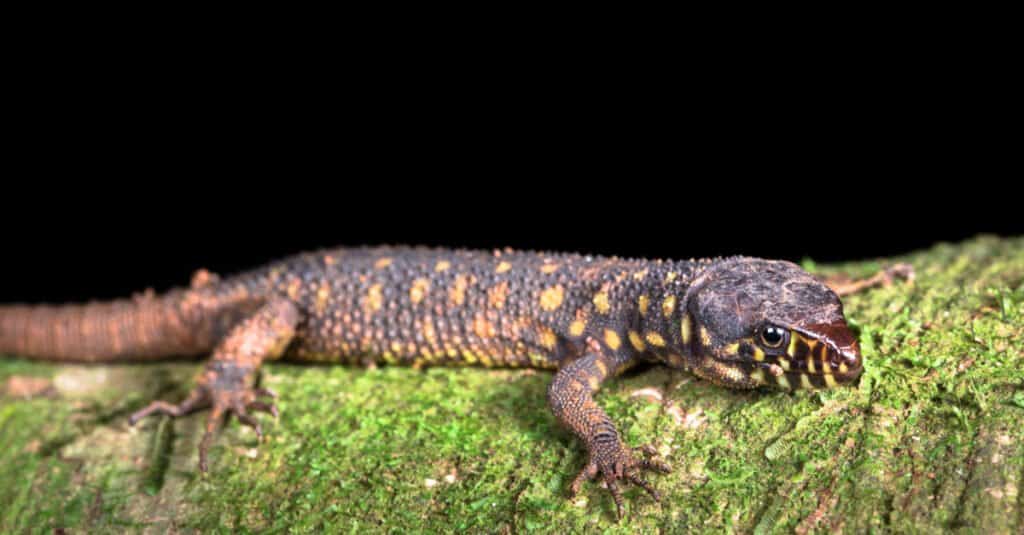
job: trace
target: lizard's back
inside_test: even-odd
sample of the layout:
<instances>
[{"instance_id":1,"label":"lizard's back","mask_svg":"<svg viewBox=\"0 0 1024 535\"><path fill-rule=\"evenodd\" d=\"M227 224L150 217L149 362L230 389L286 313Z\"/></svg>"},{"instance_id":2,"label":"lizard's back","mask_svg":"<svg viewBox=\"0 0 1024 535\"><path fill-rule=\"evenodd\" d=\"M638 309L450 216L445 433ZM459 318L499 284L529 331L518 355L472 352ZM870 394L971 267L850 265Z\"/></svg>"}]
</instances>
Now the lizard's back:
<instances>
[{"instance_id":1,"label":"lizard's back","mask_svg":"<svg viewBox=\"0 0 1024 535\"><path fill-rule=\"evenodd\" d=\"M595 312L609 313L630 286L612 283L632 276L638 293L642 280L638 275L656 277L650 266L665 267L663 263L569 254L499 251L492 252L401 247L389 248L377 247L328 250L294 256L226 282L245 285L252 293L271 292L284 296L298 305L305 318L285 356L297 360L423 364L472 364L556 368L566 357L577 354L580 348L563 335L577 329L577 339L595 327ZM595 299L604 288L608 293Z\"/></svg>"}]
</instances>

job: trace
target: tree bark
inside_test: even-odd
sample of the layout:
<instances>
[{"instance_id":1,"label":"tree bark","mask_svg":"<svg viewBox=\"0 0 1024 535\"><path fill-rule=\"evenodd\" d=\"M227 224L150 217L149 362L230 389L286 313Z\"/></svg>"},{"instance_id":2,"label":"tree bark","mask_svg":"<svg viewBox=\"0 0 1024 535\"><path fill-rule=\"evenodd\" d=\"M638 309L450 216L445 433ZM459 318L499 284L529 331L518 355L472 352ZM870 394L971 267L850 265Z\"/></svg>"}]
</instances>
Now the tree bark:
<instances>
[{"instance_id":1,"label":"tree bark","mask_svg":"<svg viewBox=\"0 0 1024 535\"><path fill-rule=\"evenodd\" d=\"M195 464L204 413L173 421L159 418L130 429L126 417L149 399L183 397L190 387L195 363L65 367L4 357L0 367L0 532L47 532L61 527L76 532L258 531L479 532L666 532L817 533L910 532L1021 533L1024 529L1024 502L1020 493L1024 469L1024 239L981 237L882 261L806 267L824 275L842 273L860 277L900 261L914 265L916 280L871 289L843 298L847 315L859 333L867 370L857 386L817 392L729 391L663 367L639 370L611 383L597 398L631 445L653 442L676 472L649 478L664 496L658 505L638 489L626 489L627 518L618 524L608 491L591 482L572 500L566 499L567 484L586 460L581 446L558 426L544 402L549 373L528 370L355 368L272 364L262 382L281 393L279 421L263 419L267 440L258 445L253 433L231 421L211 451L211 475L201 478Z\"/></svg>"}]
</instances>

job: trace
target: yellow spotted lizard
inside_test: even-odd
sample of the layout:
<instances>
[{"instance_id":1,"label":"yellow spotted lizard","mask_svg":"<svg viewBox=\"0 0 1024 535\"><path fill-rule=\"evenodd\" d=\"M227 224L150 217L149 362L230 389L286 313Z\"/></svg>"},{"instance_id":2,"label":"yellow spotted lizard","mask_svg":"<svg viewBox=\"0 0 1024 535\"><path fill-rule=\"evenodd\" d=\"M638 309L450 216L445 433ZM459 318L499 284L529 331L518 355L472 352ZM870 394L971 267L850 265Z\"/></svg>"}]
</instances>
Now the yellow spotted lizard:
<instances>
[{"instance_id":1,"label":"yellow spotted lizard","mask_svg":"<svg viewBox=\"0 0 1024 535\"><path fill-rule=\"evenodd\" d=\"M593 397L604 381L645 360L687 370L719 385L735 388L778 387L785 389L832 387L855 380L863 369L857 342L846 325L839 297L825 285L792 263L743 257L690 261L667 261L528 252L377 247L327 250L303 254L223 279L204 271L197 272L190 287L115 301L77 305L0 305L0 353L58 361L91 362L135 361L212 354L190 395L178 404L157 400L130 416L132 424L153 413L180 416L205 407L211 409L199 451L201 470L207 471L207 451L225 413L262 433L253 411L277 413L275 405L262 399L274 393L254 386L261 363L272 359L363 365L381 363L418 366L471 365L555 369L547 396L552 411L585 445L589 458L569 488L575 494L586 480L602 477L622 517L621 482L635 483L659 500L659 493L642 477L642 470L669 471L668 465L649 454L650 448L630 449Z\"/></svg>"}]
</instances>

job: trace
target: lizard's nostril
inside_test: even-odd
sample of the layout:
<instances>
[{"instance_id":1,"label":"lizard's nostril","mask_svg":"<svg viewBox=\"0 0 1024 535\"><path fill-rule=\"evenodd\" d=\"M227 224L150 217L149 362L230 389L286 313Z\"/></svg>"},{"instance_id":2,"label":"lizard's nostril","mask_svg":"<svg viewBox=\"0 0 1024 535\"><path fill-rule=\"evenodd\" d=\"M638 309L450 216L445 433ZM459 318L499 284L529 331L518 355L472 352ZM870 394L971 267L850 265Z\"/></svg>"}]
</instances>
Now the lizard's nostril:
<instances>
[{"instance_id":1,"label":"lizard's nostril","mask_svg":"<svg viewBox=\"0 0 1024 535\"><path fill-rule=\"evenodd\" d=\"M830 349L828 353L829 354L828 363L833 369L843 365L849 368L855 367L859 367L861 362L861 357L856 347L847 347L846 348Z\"/></svg>"},{"instance_id":2,"label":"lizard's nostril","mask_svg":"<svg viewBox=\"0 0 1024 535\"><path fill-rule=\"evenodd\" d=\"M839 381L849 381L854 379L859 376L863 368L863 360L857 345L853 345L839 348L839 350L833 354L834 359L830 359L830 363L833 367L834 373Z\"/></svg>"},{"instance_id":3,"label":"lizard's nostril","mask_svg":"<svg viewBox=\"0 0 1024 535\"><path fill-rule=\"evenodd\" d=\"M862 359L858 349L854 346L849 348L844 348L840 353L840 358L843 364L844 364L852 371L861 369Z\"/></svg>"}]
</instances>

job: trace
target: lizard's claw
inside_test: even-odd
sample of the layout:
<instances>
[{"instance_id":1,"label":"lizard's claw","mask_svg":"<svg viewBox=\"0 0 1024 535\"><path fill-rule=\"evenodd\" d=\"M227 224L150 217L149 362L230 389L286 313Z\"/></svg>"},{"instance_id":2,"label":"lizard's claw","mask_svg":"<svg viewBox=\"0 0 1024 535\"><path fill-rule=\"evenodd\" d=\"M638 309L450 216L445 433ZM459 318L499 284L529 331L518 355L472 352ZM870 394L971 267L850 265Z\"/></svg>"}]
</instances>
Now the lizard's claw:
<instances>
[{"instance_id":1,"label":"lizard's claw","mask_svg":"<svg viewBox=\"0 0 1024 535\"><path fill-rule=\"evenodd\" d=\"M144 408L132 414L128 420L131 425L152 414L159 413L175 417L186 415L196 410L209 407L211 410L206 422L205 431L199 446L199 467L202 472L208 472L207 453L214 436L219 427L225 414L234 414L240 423L253 428L258 440L262 440L263 434L261 424L248 411L259 411L269 413L276 418L280 415L276 405L258 400L258 396L275 397L275 393L268 389L239 386L235 388L223 381L212 381L206 382L202 381L181 404L174 405L164 401L154 401Z\"/></svg>"},{"instance_id":2,"label":"lizard's claw","mask_svg":"<svg viewBox=\"0 0 1024 535\"><path fill-rule=\"evenodd\" d=\"M654 457L655 450L650 444L637 448L644 456L639 459L620 442L610 443L596 443L591 447L588 463L579 473L570 485L570 496L574 496L578 492L584 481L594 479L600 473L616 505L618 519L621 520L625 514L622 495L617 482L624 480L628 481L644 489L656 501L660 501L661 495L651 484L640 476L641 470L654 470L664 473L671 473L671 467L666 463Z\"/></svg>"}]
</instances>

